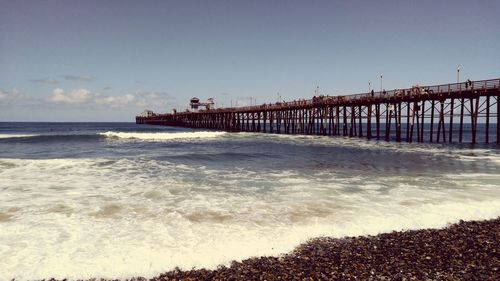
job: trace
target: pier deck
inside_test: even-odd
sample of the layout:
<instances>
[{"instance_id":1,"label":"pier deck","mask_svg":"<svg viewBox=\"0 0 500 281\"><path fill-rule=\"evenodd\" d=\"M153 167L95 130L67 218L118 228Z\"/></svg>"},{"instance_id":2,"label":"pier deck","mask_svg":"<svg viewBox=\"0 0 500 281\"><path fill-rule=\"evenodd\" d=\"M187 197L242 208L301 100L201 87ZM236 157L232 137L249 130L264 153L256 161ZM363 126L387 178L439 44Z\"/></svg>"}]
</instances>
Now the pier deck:
<instances>
[{"instance_id":1,"label":"pier deck","mask_svg":"<svg viewBox=\"0 0 500 281\"><path fill-rule=\"evenodd\" d=\"M416 86L409 89L400 89L341 96L316 96L311 99L243 107L220 108L195 112L180 112L169 114L154 114L148 117L136 116L136 123L222 130L234 132L255 132L268 133L343 136L392 141L444 143L486 143L495 142L500 145L500 117L498 113L500 109L500 79L495 79L429 86Z\"/></svg>"}]
</instances>

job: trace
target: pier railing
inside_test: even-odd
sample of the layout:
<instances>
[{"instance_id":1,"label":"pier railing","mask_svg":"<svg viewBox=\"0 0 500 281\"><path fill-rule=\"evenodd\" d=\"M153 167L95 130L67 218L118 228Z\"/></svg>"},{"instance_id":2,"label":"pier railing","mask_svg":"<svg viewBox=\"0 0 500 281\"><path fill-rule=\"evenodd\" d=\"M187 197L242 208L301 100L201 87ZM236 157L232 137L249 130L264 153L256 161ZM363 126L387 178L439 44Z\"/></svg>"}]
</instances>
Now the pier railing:
<instances>
[{"instance_id":1,"label":"pier railing","mask_svg":"<svg viewBox=\"0 0 500 281\"><path fill-rule=\"evenodd\" d=\"M252 106L230 107L215 109L215 111L246 111L259 110L263 108L276 109L283 107L306 106L310 106L323 103L332 104L373 99L381 99L407 97L428 96L437 96L440 94L444 94L454 92L458 92L475 91L489 89L500 89L500 78L496 79L474 81L428 86L419 86L418 84L410 88L378 91L374 91L373 94L369 92L356 94L330 96L330 95L314 97L310 99L302 99L285 102L268 103Z\"/></svg>"}]
</instances>

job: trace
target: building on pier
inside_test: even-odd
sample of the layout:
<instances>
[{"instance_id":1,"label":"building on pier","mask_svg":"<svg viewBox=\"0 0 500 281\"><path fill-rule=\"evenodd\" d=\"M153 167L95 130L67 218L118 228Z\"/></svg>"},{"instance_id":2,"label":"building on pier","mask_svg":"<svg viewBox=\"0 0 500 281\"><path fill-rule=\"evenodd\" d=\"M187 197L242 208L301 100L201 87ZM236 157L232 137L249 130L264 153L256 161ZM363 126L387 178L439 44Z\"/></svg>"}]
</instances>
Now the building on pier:
<instances>
[{"instance_id":1,"label":"building on pier","mask_svg":"<svg viewBox=\"0 0 500 281\"><path fill-rule=\"evenodd\" d=\"M208 100L204 102L200 102L200 99L196 97L192 97L190 101L190 107L192 112L197 112L203 108L206 110L210 110L215 108L215 102L213 98L206 99Z\"/></svg>"}]
</instances>

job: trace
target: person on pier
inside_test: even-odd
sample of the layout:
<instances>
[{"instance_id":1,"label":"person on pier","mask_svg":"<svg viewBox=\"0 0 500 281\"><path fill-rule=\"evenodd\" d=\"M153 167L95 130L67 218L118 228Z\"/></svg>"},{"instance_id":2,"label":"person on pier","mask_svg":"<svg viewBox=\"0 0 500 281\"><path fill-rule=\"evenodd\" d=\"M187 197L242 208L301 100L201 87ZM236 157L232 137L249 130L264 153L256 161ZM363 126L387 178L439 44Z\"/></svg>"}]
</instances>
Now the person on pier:
<instances>
[{"instance_id":1,"label":"person on pier","mask_svg":"<svg viewBox=\"0 0 500 281\"><path fill-rule=\"evenodd\" d=\"M465 85L467 90L470 86L472 89L472 81L469 79L467 79Z\"/></svg>"}]
</instances>

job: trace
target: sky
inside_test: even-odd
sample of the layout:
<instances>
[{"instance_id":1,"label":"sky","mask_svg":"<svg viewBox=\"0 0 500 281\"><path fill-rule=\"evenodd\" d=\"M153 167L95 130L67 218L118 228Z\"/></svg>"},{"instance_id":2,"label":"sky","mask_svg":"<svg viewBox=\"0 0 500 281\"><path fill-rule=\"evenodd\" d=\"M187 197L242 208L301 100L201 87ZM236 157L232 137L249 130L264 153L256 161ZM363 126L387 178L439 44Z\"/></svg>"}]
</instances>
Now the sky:
<instances>
[{"instance_id":1,"label":"sky","mask_svg":"<svg viewBox=\"0 0 500 281\"><path fill-rule=\"evenodd\" d=\"M460 79L478 80L500 78L500 1L438 1L395 1L249 1L128 1L124 0L48 1L0 0L0 121L134 121L135 115L146 109L161 113L185 109L191 97L214 98L218 106L242 105L276 102L278 95L285 101L312 97L317 86L323 95L342 95L366 92L371 88L380 89L382 76L382 87L387 90L408 87L415 84L427 85L457 82L457 66L460 65Z\"/></svg>"}]
</instances>

